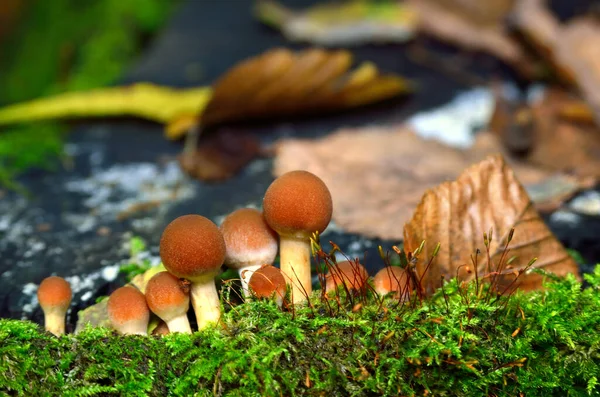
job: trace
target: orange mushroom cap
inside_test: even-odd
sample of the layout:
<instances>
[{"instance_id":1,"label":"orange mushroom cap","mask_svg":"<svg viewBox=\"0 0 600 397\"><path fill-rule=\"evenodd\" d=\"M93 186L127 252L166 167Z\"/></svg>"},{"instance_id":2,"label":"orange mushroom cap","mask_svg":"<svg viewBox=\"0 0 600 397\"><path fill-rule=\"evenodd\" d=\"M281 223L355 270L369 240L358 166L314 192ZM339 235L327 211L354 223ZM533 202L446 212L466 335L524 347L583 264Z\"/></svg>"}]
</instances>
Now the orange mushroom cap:
<instances>
[{"instance_id":1,"label":"orange mushroom cap","mask_svg":"<svg viewBox=\"0 0 600 397\"><path fill-rule=\"evenodd\" d=\"M271 298L275 293L277 297L281 298L285 297L286 291L286 282L283 275L279 269L271 265L266 265L255 271L249 281L249 286L257 298Z\"/></svg>"},{"instance_id":2,"label":"orange mushroom cap","mask_svg":"<svg viewBox=\"0 0 600 397\"><path fill-rule=\"evenodd\" d=\"M380 270L375 276L373 280L373 285L376 292L381 295L385 295L395 291L395 297L400 297L400 294L404 293L408 294L413 290L410 287L410 282L408 274L405 269L398 266L387 266Z\"/></svg>"},{"instance_id":3,"label":"orange mushroom cap","mask_svg":"<svg viewBox=\"0 0 600 397\"><path fill-rule=\"evenodd\" d=\"M269 226L282 235L306 238L316 231L323 232L331 220L333 206L331 194L323 181L315 175L306 171L299 170L286 173L277 178L268 188L263 199L264 217Z\"/></svg>"},{"instance_id":4,"label":"orange mushroom cap","mask_svg":"<svg viewBox=\"0 0 600 397\"><path fill-rule=\"evenodd\" d=\"M350 261L344 261L340 262L329 271L325 277L326 284L325 288L327 292L335 290L340 285L344 283L349 290L361 290L366 283L369 276L367 271L364 266L355 260Z\"/></svg>"},{"instance_id":5,"label":"orange mushroom cap","mask_svg":"<svg viewBox=\"0 0 600 397\"><path fill-rule=\"evenodd\" d=\"M189 285L185 285L182 281L167 271L163 271L156 274L149 280L146 286L145 295L146 301L150 310L162 318L172 316L178 314L186 313L189 307Z\"/></svg>"},{"instance_id":6,"label":"orange mushroom cap","mask_svg":"<svg viewBox=\"0 0 600 397\"><path fill-rule=\"evenodd\" d=\"M136 288L132 286L125 286L117 289L109 297L107 305L108 316L112 324L119 326L130 322L144 322L147 324L149 320L150 314L144 294Z\"/></svg>"},{"instance_id":7,"label":"orange mushroom cap","mask_svg":"<svg viewBox=\"0 0 600 397\"><path fill-rule=\"evenodd\" d=\"M178 277L192 280L212 273L218 273L224 261L226 249L223 237L218 227L211 220L199 215L184 215L173 220L164 230L160 241L160 255L163 263L169 272Z\"/></svg>"},{"instance_id":8,"label":"orange mushroom cap","mask_svg":"<svg viewBox=\"0 0 600 397\"><path fill-rule=\"evenodd\" d=\"M236 269L248 265L259 264L271 264L274 260L277 254L278 244L278 239L277 235L268 225L264 219L262 212L258 210L250 208L243 208L235 211L228 215L223 221L220 227L226 246L225 265Z\"/></svg>"},{"instance_id":9,"label":"orange mushroom cap","mask_svg":"<svg viewBox=\"0 0 600 397\"><path fill-rule=\"evenodd\" d=\"M50 276L43 280L38 289L37 294L40 305L43 309L50 308L60 308L66 311L68 308L72 299L72 291L68 282L63 278L56 276Z\"/></svg>"}]
</instances>

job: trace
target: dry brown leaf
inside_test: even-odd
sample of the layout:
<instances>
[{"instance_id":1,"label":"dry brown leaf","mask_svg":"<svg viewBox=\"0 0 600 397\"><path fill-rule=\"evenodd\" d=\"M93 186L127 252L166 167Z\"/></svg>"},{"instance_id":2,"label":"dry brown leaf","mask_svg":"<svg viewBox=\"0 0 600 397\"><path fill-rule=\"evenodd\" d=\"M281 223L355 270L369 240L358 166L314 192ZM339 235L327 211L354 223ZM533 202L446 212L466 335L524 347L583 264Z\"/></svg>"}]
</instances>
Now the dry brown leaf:
<instances>
[{"instance_id":1,"label":"dry brown leaf","mask_svg":"<svg viewBox=\"0 0 600 397\"><path fill-rule=\"evenodd\" d=\"M548 60L552 63L560 76L567 81L575 84L583 95L595 114L596 122L600 124L600 45L600 23L597 19L590 17L583 17L577 18L565 24L561 24L553 14L548 11L545 0L520 0L514 10L514 19L515 23Z\"/></svg>"},{"instance_id":2,"label":"dry brown leaf","mask_svg":"<svg viewBox=\"0 0 600 397\"><path fill-rule=\"evenodd\" d=\"M331 51L320 49L309 49L295 53L286 49L274 49L255 57L242 62L230 70L215 83L213 97L202 113L201 122L204 126L232 121L322 112L342 109L391 98L409 90L409 85L406 80L398 76L380 74L376 67L368 63L363 64L353 71L349 70L353 61L351 53L345 50Z\"/></svg>"},{"instance_id":3,"label":"dry brown leaf","mask_svg":"<svg viewBox=\"0 0 600 397\"><path fill-rule=\"evenodd\" d=\"M600 129L593 124L574 122L572 113L570 120L564 118L564 110L578 103L571 95L560 89L549 89L541 100L531 105L511 104L499 98L491 126L492 130L499 135L507 148L511 153L520 155L523 160L550 170L567 172L583 178L589 177L595 179L600 178Z\"/></svg>"},{"instance_id":4,"label":"dry brown leaf","mask_svg":"<svg viewBox=\"0 0 600 397\"><path fill-rule=\"evenodd\" d=\"M500 260L511 229L515 229L508 258L518 256L511 264L512 269L507 269L500 284L508 287L514 279L514 270L525 268L531 259L539 258L531 268L540 268L560 276L573 273L579 277L578 266L545 224L535 209L523 186L519 182L513 171L500 155L494 155L467 169L454 181L444 183L425 193L411 220L404 226L404 246L406 251L414 251L425 241L417 266L418 273L424 274L423 285L428 293L440 286L443 277L447 280L458 275L461 279L470 280L475 277L475 272L468 273L466 265L471 265L471 256L479 249L482 253L486 252L483 235L491 229L494 235L490 243L491 264L489 268L486 255L478 255L478 273L481 278L495 268ZM524 273L518 280L520 289L529 290L541 288L543 276L535 273ZM439 242L441 245L433 265L424 273L428 261Z\"/></svg>"},{"instance_id":5,"label":"dry brown leaf","mask_svg":"<svg viewBox=\"0 0 600 397\"><path fill-rule=\"evenodd\" d=\"M256 137L241 131L221 130L202 139L201 144L194 153L183 152L178 157L181 168L188 174L200 180L212 182L225 180L233 176L251 161L261 155L261 150L260 145Z\"/></svg>"},{"instance_id":6,"label":"dry brown leaf","mask_svg":"<svg viewBox=\"0 0 600 397\"><path fill-rule=\"evenodd\" d=\"M491 0L487 1L473 0L406 0L416 10L419 16L419 28L424 32L445 41L470 50L486 52L495 56L526 74L532 73L531 63L527 58L519 43L509 36L505 25L505 21L516 0Z\"/></svg>"},{"instance_id":7,"label":"dry brown leaf","mask_svg":"<svg viewBox=\"0 0 600 397\"><path fill-rule=\"evenodd\" d=\"M475 145L467 151L449 147L437 141L423 139L406 127L401 126L395 129L383 128L345 129L318 140L285 139L279 142L273 171L277 176L295 169L303 169L314 173L322 178L331 191L334 204L333 220L346 231L389 240L400 240L403 236L401 226L408 221L424 192L442 182L455 179L466 167L502 150L502 146L497 137L490 133L478 133ZM532 192L538 205L556 205L557 201L569 196L582 187L582 181L576 178L551 173L517 161L513 162L518 177Z\"/></svg>"}]
</instances>

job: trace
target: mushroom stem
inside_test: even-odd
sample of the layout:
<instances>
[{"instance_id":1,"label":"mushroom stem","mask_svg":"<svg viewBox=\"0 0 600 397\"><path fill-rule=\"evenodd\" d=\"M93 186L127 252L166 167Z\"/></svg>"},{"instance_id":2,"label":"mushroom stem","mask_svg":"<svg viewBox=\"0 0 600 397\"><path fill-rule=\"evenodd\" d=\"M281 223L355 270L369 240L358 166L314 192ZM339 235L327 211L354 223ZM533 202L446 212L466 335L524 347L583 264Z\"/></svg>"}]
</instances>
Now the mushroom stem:
<instances>
[{"instance_id":1,"label":"mushroom stem","mask_svg":"<svg viewBox=\"0 0 600 397\"><path fill-rule=\"evenodd\" d=\"M281 235L280 238L280 268L285 278L288 285L291 285L292 295L292 301L294 304L305 301L312 292L312 284L310 258L310 245L307 239Z\"/></svg>"},{"instance_id":2,"label":"mushroom stem","mask_svg":"<svg viewBox=\"0 0 600 397\"><path fill-rule=\"evenodd\" d=\"M50 332L57 336L63 335L65 332L65 321L66 311L61 308L51 308L44 311L44 319L45 329Z\"/></svg>"},{"instance_id":3,"label":"mushroom stem","mask_svg":"<svg viewBox=\"0 0 600 397\"><path fill-rule=\"evenodd\" d=\"M258 264L256 265L248 265L237 270L239 274L242 287L243 295L245 298L251 296L248 285L250 279L255 271L261 268L262 264Z\"/></svg>"},{"instance_id":4,"label":"mushroom stem","mask_svg":"<svg viewBox=\"0 0 600 397\"><path fill-rule=\"evenodd\" d=\"M192 332L189 321L186 314L175 317L166 322L168 328L170 333L177 332L191 334Z\"/></svg>"},{"instance_id":5,"label":"mushroom stem","mask_svg":"<svg viewBox=\"0 0 600 397\"><path fill-rule=\"evenodd\" d=\"M220 300L214 281L214 274L210 277L192 282L190 291L192 304L196 317L199 330L208 326L210 322L215 323L219 321L221 313L220 308Z\"/></svg>"},{"instance_id":6,"label":"mushroom stem","mask_svg":"<svg viewBox=\"0 0 600 397\"><path fill-rule=\"evenodd\" d=\"M126 335L142 335L147 336L148 324L147 322L133 321L129 321L119 326L118 330L121 334Z\"/></svg>"}]
</instances>

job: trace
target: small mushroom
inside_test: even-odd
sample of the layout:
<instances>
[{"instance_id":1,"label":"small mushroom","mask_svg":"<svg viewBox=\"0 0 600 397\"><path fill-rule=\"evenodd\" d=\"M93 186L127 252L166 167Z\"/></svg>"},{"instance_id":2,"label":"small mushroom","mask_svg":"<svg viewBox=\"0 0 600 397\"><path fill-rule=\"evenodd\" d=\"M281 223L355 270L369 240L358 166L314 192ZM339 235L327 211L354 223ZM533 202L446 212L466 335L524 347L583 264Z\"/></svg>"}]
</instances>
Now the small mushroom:
<instances>
[{"instance_id":1,"label":"small mushroom","mask_svg":"<svg viewBox=\"0 0 600 397\"><path fill-rule=\"evenodd\" d=\"M120 334L127 335L147 335L148 324L150 317L150 312L144 294L135 287L130 285L121 287L114 291L109 297L107 305L108 317L112 325Z\"/></svg>"},{"instance_id":2,"label":"small mushroom","mask_svg":"<svg viewBox=\"0 0 600 397\"><path fill-rule=\"evenodd\" d=\"M255 271L265 264L272 264L277 254L278 246L277 235L266 223L261 211L250 208L242 208L231 213L224 219L220 227L226 246L225 264L239 273L244 296L248 296L248 282Z\"/></svg>"},{"instance_id":3,"label":"small mushroom","mask_svg":"<svg viewBox=\"0 0 600 397\"><path fill-rule=\"evenodd\" d=\"M251 277L248 284L251 291L258 298L274 299L280 308L283 304L287 289L286 281L281 271L277 268L271 265L264 265L255 271Z\"/></svg>"},{"instance_id":4,"label":"small mushroom","mask_svg":"<svg viewBox=\"0 0 600 397\"><path fill-rule=\"evenodd\" d=\"M386 296L387 294L394 293L394 297L397 299L407 300L412 290L410 283L409 274L402 268L398 266L387 266L380 270L375 276L373 280L373 286L376 292L381 296Z\"/></svg>"},{"instance_id":5,"label":"small mushroom","mask_svg":"<svg viewBox=\"0 0 600 397\"><path fill-rule=\"evenodd\" d=\"M176 277L187 279L191 282L191 299L199 329L205 328L211 323L215 323L219 321L221 313L219 296L215 284L215 278L219 273L224 260L226 251L224 239L218 227L208 219L199 215L184 215L173 220L164 230L160 241L160 255L165 268Z\"/></svg>"},{"instance_id":6,"label":"small mushroom","mask_svg":"<svg viewBox=\"0 0 600 397\"><path fill-rule=\"evenodd\" d=\"M364 266L354 259L350 261L343 261L332 267L325 277L325 289L327 293L333 291L343 283L349 291L359 291L363 289L369 277L368 273Z\"/></svg>"},{"instance_id":7,"label":"small mushroom","mask_svg":"<svg viewBox=\"0 0 600 397\"><path fill-rule=\"evenodd\" d=\"M158 324L152 331L152 335L157 336L162 336L170 334L170 330L165 322L161 320Z\"/></svg>"},{"instance_id":8,"label":"small mushroom","mask_svg":"<svg viewBox=\"0 0 600 397\"><path fill-rule=\"evenodd\" d=\"M265 221L280 235L280 268L286 278L286 282L292 286L292 299L294 304L304 301L312 291L312 286L310 256L310 236L316 232L322 233L329 223L332 215L333 204L331 195L325 183L318 176L306 171L291 171L280 176L270 185L265 194L263 202Z\"/></svg>"},{"instance_id":9,"label":"small mushroom","mask_svg":"<svg viewBox=\"0 0 600 397\"><path fill-rule=\"evenodd\" d=\"M192 333L189 321L187 317L187 313L190 301L189 294L189 283L182 281L168 272L164 271L156 274L149 280L146 286L145 296L149 309L165 322L171 332Z\"/></svg>"},{"instance_id":10,"label":"small mushroom","mask_svg":"<svg viewBox=\"0 0 600 397\"><path fill-rule=\"evenodd\" d=\"M51 276L44 279L39 286L37 293L38 300L44 313L44 319L45 329L57 336L59 336L65 333L65 328L66 314L72 299L72 291L68 282L63 278L56 276Z\"/></svg>"}]
</instances>

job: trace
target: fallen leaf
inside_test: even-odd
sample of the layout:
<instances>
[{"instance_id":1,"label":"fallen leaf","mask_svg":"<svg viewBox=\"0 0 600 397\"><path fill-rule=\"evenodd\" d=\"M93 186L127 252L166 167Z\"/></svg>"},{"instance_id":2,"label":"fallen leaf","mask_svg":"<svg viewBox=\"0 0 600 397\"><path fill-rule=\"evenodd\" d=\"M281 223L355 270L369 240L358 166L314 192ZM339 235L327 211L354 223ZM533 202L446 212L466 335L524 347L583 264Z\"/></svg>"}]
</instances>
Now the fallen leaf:
<instances>
[{"instance_id":1,"label":"fallen leaf","mask_svg":"<svg viewBox=\"0 0 600 397\"><path fill-rule=\"evenodd\" d=\"M564 118L564 109L576 102L570 94L560 89L547 89L542 99L530 104L511 104L501 98L498 99L494 117L492 118L491 129L500 136L503 143L512 154L519 156L522 160L548 169L572 174L582 178L600 179L600 129L593 124L576 122Z\"/></svg>"},{"instance_id":2,"label":"fallen leaf","mask_svg":"<svg viewBox=\"0 0 600 397\"><path fill-rule=\"evenodd\" d=\"M340 47L370 43L404 42L413 37L416 23L416 15L412 10L400 2L394 1L377 1L355 0L339 3L320 4L303 11L296 11L289 9L274 1L268 0L257 1L255 12L258 19L264 23L280 30L288 40L308 42L319 45Z\"/></svg>"},{"instance_id":3,"label":"fallen leaf","mask_svg":"<svg viewBox=\"0 0 600 397\"><path fill-rule=\"evenodd\" d=\"M512 170L500 155L494 155L467 169L454 181L446 182L425 192L412 218L404 227L404 249L413 252L425 241L417 266L418 273L423 274L423 285L429 293L442 284L442 276L447 280L456 276L468 280L475 279L475 271L468 273L464 265L471 265L471 257L479 249L482 253L486 252L483 235L492 229L494 235L489 244L491 262L488 266L486 254L478 255L478 274L481 278L495 268L500 260L511 229L515 229L508 258L518 256L502 277L502 284L508 287L514 278L513 272L523 268L534 258L539 258L532 267L546 270L560 276L572 273L579 277L577 264L544 223L527 194ZM526 290L539 289L542 285L543 275L526 272L519 279L519 288ZM424 274L425 268L438 243L441 244L433 266Z\"/></svg>"},{"instance_id":4,"label":"fallen leaf","mask_svg":"<svg viewBox=\"0 0 600 397\"><path fill-rule=\"evenodd\" d=\"M274 49L242 62L228 71L215 83L213 96L201 114L200 123L204 126L234 121L326 112L345 109L391 98L411 89L408 81L398 76L390 75L381 75L372 63L365 63L350 71L353 60L351 53L345 50L331 51L320 49L309 49L295 53L286 49Z\"/></svg>"},{"instance_id":5,"label":"fallen leaf","mask_svg":"<svg viewBox=\"0 0 600 397\"><path fill-rule=\"evenodd\" d=\"M479 133L473 146L467 150L452 148L437 141L421 138L407 127L402 126L395 128L367 128L351 130L341 130L326 137L316 140L286 139L280 141L277 146L273 172L277 176L295 169L303 169L314 173L323 179L331 191L334 204L333 220L346 231L389 240L399 240L403 238L401 227L410 217L425 191L443 182L454 179L467 167L503 150L500 140L492 133ZM564 199L587 185L588 181L543 170L516 160L511 160L517 176L535 195L537 205L556 205L557 198Z\"/></svg>"},{"instance_id":6,"label":"fallen leaf","mask_svg":"<svg viewBox=\"0 0 600 397\"><path fill-rule=\"evenodd\" d=\"M554 67L560 77L569 82L575 84L588 103L595 115L596 122L600 125L600 45L600 23L597 19L590 16L576 18L565 24L560 23L556 17L547 9L545 0L519 0L513 15L514 23L550 62Z\"/></svg>"},{"instance_id":7,"label":"fallen leaf","mask_svg":"<svg viewBox=\"0 0 600 397\"><path fill-rule=\"evenodd\" d=\"M223 130L212 134L203 139L197 149L190 154L185 151L178 156L179 162L182 169L191 176L204 181L219 181L227 179L234 175L252 160L261 155L261 148L257 139L252 135L239 131Z\"/></svg>"},{"instance_id":8,"label":"fallen leaf","mask_svg":"<svg viewBox=\"0 0 600 397\"><path fill-rule=\"evenodd\" d=\"M167 123L184 115L197 114L211 98L212 90L207 87L184 89L175 89L158 86L148 83L137 83L130 86L99 89L83 92L72 92L7 106L0 109L0 125L5 125L33 121L52 119L122 116L135 116L161 123Z\"/></svg>"},{"instance_id":9,"label":"fallen leaf","mask_svg":"<svg viewBox=\"0 0 600 397\"><path fill-rule=\"evenodd\" d=\"M435 37L442 41L448 42L468 50L485 52L493 55L527 75L534 73L531 60L527 56L518 42L510 36L505 22L516 0L492 0L488 1L472 0L407 0L407 4L417 12L419 21L419 30Z\"/></svg>"}]
</instances>

